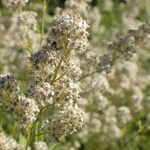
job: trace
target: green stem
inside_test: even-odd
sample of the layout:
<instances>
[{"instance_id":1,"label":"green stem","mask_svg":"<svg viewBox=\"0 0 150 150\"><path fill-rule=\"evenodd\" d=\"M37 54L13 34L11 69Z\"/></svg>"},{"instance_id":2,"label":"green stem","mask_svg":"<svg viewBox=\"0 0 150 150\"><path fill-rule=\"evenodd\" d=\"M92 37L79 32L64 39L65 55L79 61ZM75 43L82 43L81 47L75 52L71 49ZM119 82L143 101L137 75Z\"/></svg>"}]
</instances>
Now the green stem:
<instances>
[{"instance_id":1,"label":"green stem","mask_svg":"<svg viewBox=\"0 0 150 150\"><path fill-rule=\"evenodd\" d=\"M30 129L29 130L27 141L27 143L25 147L25 150L27 150L29 145L30 145L31 139L32 141L32 136L33 130L40 117L40 116L42 113L43 109L41 109L36 119L33 123Z\"/></svg>"},{"instance_id":2,"label":"green stem","mask_svg":"<svg viewBox=\"0 0 150 150\"><path fill-rule=\"evenodd\" d=\"M145 114L141 113L142 114L139 114L143 116L140 116L140 119L139 116L135 116L135 121L134 119L133 124L136 120L137 123L139 119L140 122L138 125L139 126L138 130L131 135L129 136L128 137L126 133L126 136L123 136L128 138L124 139L123 143L119 146L118 150L126 148L126 145L127 147L129 143L133 142L136 137L144 131L145 128L146 130L148 123L149 122L143 122L142 124L141 119L141 117L145 116Z\"/></svg>"},{"instance_id":3,"label":"green stem","mask_svg":"<svg viewBox=\"0 0 150 150\"><path fill-rule=\"evenodd\" d=\"M63 56L62 56L58 64L55 69L53 77L51 82L51 86L53 84L57 76L59 69L61 66L61 64L63 60Z\"/></svg>"},{"instance_id":4,"label":"green stem","mask_svg":"<svg viewBox=\"0 0 150 150\"><path fill-rule=\"evenodd\" d=\"M29 145L30 145L31 142L34 136L34 134L33 134L37 123L41 117L48 109L49 108L54 106L57 101L52 105L50 105L52 104L48 105L41 109L36 119L33 123L30 129L29 130L27 141L25 148L25 150L27 150Z\"/></svg>"},{"instance_id":5,"label":"green stem","mask_svg":"<svg viewBox=\"0 0 150 150\"><path fill-rule=\"evenodd\" d=\"M38 134L38 130L39 122L37 122L35 129L35 135L39 135ZM35 141L39 140L38 139L38 138L39 137L35 136Z\"/></svg>"},{"instance_id":6,"label":"green stem","mask_svg":"<svg viewBox=\"0 0 150 150\"><path fill-rule=\"evenodd\" d=\"M17 126L16 122L14 122L13 129L12 128L12 133L13 137L15 137Z\"/></svg>"},{"instance_id":7,"label":"green stem","mask_svg":"<svg viewBox=\"0 0 150 150\"><path fill-rule=\"evenodd\" d=\"M68 71L67 69L64 73L63 73L56 79L53 81L55 82L62 78Z\"/></svg>"},{"instance_id":8,"label":"green stem","mask_svg":"<svg viewBox=\"0 0 150 150\"><path fill-rule=\"evenodd\" d=\"M50 133L48 132L43 132L45 133L40 133L35 135L35 137L37 137Z\"/></svg>"},{"instance_id":9,"label":"green stem","mask_svg":"<svg viewBox=\"0 0 150 150\"><path fill-rule=\"evenodd\" d=\"M3 132L3 128L2 127L3 121L1 119L0 125L1 123L0 128L0 132Z\"/></svg>"},{"instance_id":10,"label":"green stem","mask_svg":"<svg viewBox=\"0 0 150 150\"><path fill-rule=\"evenodd\" d=\"M80 79L76 80L76 82L78 82L86 78L87 77L88 77L98 72L97 70L95 71L94 71L88 74L82 76Z\"/></svg>"},{"instance_id":11,"label":"green stem","mask_svg":"<svg viewBox=\"0 0 150 150\"><path fill-rule=\"evenodd\" d=\"M50 150L54 150L57 146L59 144L55 143L57 144L53 144L50 148Z\"/></svg>"},{"instance_id":12,"label":"green stem","mask_svg":"<svg viewBox=\"0 0 150 150\"><path fill-rule=\"evenodd\" d=\"M3 118L4 117L0 116L0 129L2 129L3 123ZM0 113L1 113L1 112L0 111Z\"/></svg>"},{"instance_id":13,"label":"green stem","mask_svg":"<svg viewBox=\"0 0 150 150\"><path fill-rule=\"evenodd\" d=\"M80 79L76 80L76 82L78 82L86 78L87 77L91 76L96 73L99 73L101 71L96 70L88 74L83 75ZM113 55L112 65L114 65L117 61L120 57L121 58L122 55L117 56Z\"/></svg>"},{"instance_id":14,"label":"green stem","mask_svg":"<svg viewBox=\"0 0 150 150\"><path fill-rule=\"evenodd\" d=\"M41 47L42 42L44 34L45 22L46 8L47 8L46 4L46 0L44 0L43 5L43 13L42 22L41 29L41 33L40 46Z\"/></svg>"},{"instance_id":15,"label":"green stem","mask_svg":"<svg viewBox=\"0 0 150 150\"><path fill-rule=\"evenodd\" d=\"M58 74L60 68L64 58L67 58L70 51L71 50L67 49L68 43L65 43L63 47L64 47L64 51L59 62L54 71L54 73L53 77L51 81L51 85L54 83L56 78L57 78L57 74Z\"/></svg>"}]
</instances>

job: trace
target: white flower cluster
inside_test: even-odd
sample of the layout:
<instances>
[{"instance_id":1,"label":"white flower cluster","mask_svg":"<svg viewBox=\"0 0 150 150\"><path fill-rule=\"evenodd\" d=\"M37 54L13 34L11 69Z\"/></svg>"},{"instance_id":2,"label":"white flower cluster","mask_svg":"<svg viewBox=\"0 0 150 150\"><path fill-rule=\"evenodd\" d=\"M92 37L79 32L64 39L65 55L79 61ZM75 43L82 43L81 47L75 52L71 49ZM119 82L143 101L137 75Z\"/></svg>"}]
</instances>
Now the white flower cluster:
<instances>
[{"instance_id":1,"label":"white flower cluster","mask_svg":"<svg viewBox=\"0 0 150 150\"><path fill-rule=\"evenodd\" d=\"M54 86L55 90L55 94L56 92L57 94L58 95L56 99L60 100L58 102L58 103L63 104L68 101L71 100L76 101L80 98L79 94L81 90L80 89L79 85L77 84L71 79L65 76L58 81L60 82L56 82Z\"/></svg>"},{"instance_id":2,"label":"white flower cluster","mask_svg":"<svg viewBox=\"0 0 150 150\"><path fill-rule=\"evenodd\" d=\"M98 28L101 17L99 11L100 10L96 7L90 7L89 2L90 4L91 0L66 0L65 3L65 12L70 13L68 14L73 14L77 12L85 19L86 19L86 20L90 26L90 28L94 31L92 32L96 32ZM60 12L60 9L59 10ZM94 16L96 17L93 17Z\"/></svg>"},{"instance_id":3,"label":"white flower cluster","mask_svg":"<svg viewBox=\"0 0 150 150\"><path fill-rule=\"evenodd\" d=\"M104 54L103 56L99 57L98 64L99 64L97 70L101 72L104 71L106 71L108 74L111 70L112 66L112 56L109 54Z\"/></svg>"},{"instance_id":4,"label":"white flower cluster","mask_svg":"<svg viewBox=\"0 0 150 150\"><path fill-rule=\"evenodd\" d=\"M23 11L22 13L18 14L18 24L19 24L25 27L25 30L30 31L31 30L36 31L37 29L37 23L36 16L37 18L37 13L33 11Z\"/></svg>"},{"instance_id":5,"label":"white flower cluster","mask_svg":"<svg viewBox=\"0 0 150 150\"><path fill-rule=\"evenodd\" d=\"M78 15L70 15L64 14L63 16L59 17L57 21L56 22L55 27L51 30L49 38L57 43L60 47L64 46L62 44L62 40L67 43L69 49L72 50L76 50L78 52L84 52L88 47L88 39L87 41L88 32L86 30L88 26L86 22Z\"/></svg>"},{"instance_id":6,"label":"white flower cluster","mask_svg":"<svg viewBox=\"0 0 150 150\"><path fill-rule=\"evenodd\" d=\"M22 7L26 5L26 3L30 0L2 0L2 3L7 7L13 8L16 7L14 8L18 7Z\"/></svg>"},{"instance_id":7,"label":"white flower cluster","mask_svg":"<svg viewBox=\"0 0 150 150\"><path fill-rule=\"evenodd\" d=\"M65 5L67 9L70 9L70 11L74 11L72 10L76 11L75 10L79 12L81 15L85 16L87 14L87 10L88 4L87 5L86 0L66 0Z\"/></svg>"},{"instance_id":8,"label":"white flower cluster","mask_svg":"<svg viewBox=\"0 0 150 150\"><path fill-rule=\"evenodd\" d=\"M14 115L14 118L19 122L21 127L25 127L30 125L36 118L36 114L39 110L37 106L35 101L31 99L24 97L26 96L20 95L20 89L18 83L14 77L15 76L9 75L5 75L7 76L2 76L0 79L0 96L1 94L0 105L1 109L6 112L9 112Z\"/></svg>"},{"instance_id":9,"label":"white flower cluster","mask_svg":"<svg viewBox=\"0 0 150 150\"><path fill-rule=\"evenodd\" d=\"M121 124L125 124L127 123L131 120L132 116L131 118L131 113L129 108L125 106L122 106L118 108L118 114L117 114L119 118L119 123Z\"/></svg>"},{"instance_id":10,"label":"white flower cluster","mask_svg":"<svg viewBox=\"0 0 150 150\"><path fill-rule=\"evenodd\" d=\"M80 66L80 60L76 57L70 57L68 64L67 62L68 68L70 71L70 76L74 76L72 77L76 78L80 77L82 72Z\"/></svg>"},{"instance_id":11,"label":"white flower cluster","mask_svg":"<svg viewBox=\"0 0 150 150\"><path fill-rule=\"evenodd\" d=\"M115 106L111 105L109 105L102 115L102 123L103 121L102 131L105 135L105 136L109 135L111 139L112 138L116 139L121 137L122 136L121 131L121 130L118 125L118 122L116 116L117 111Z\"/></svg>"},{"instance_id":12,"label":"white flower cluster","mask_svg":"<svg viewBox=\"0 0 150 150\"><path fill-rule=\"evenodd\" d=\"M137 45L141 45L143 40L147 39L149 37L150 31L150 27L149 23L144 23L138 26L138 27L133 29L129 29L128 34L126 36L122 36L118 38L117 38L113 41L108 44L109 53L103 54L103 55L99 57L99 56L96 57L97 61L97 69L96 67L97 72L103 72L109 73L111 70L112 66L117 60L118 59L125 57L126 59L130 59L133 55L133 54L137 52Z\"/></svg>"},{"instance_id":13,"label":"white flower cluster","mask_svg":"<svg viewBox=\"0 0 150 150\"><path fill-rule=\"evenodd\" d=\"M37 32L37 23L36 16L37 18L37 13L33 11L22 11L21 13L17 13L17 12L13 14L12 19L12 23L9 29L9 34L13 34L13 38L19 42L17 45L20 46L26 47L35 48L37 47L37 43L39 38ZM36 42L36 47L35 45ZM9 36L8 38L10 38Z\"/></svg>"},{"instance_id":14,"label":"white flower cluster","mask_svg":"<svg viewBox=\"0 0 150 150\"><path fill-rule=\"evenodd\" d=\"M46 143L42 141L37 141L39 142L34 142L34 146L35 150L48 150L48 147Z\"/></svg>"},{"instance_id":15,"label":"white flower cluster","mask_svg":"<svg viewBox=\"0 0 150 150\"><path fill-rule=\"evenodd\" d=\"M53 87L48 83L46 82L42 82L34 86L32 84L29 89L29 95L35 98L36 100L36 101L40 107L45 107L46 105L53 104L53 98L55 94Z\"/></svg>"},{"instance_id":16,"label":"white flower cluster","mask_svg":"<svg viewBox=\"0 0 150 150\"><path fill-rule=\"evenodd\" d=\"M19 122L20 126L24 128L28 127L30 125L36 120L37 114L39 111L39 109L36 103L33 99L26 98L25 96L17 96L19 97L14 100L12 100L12 104L11 104L7 107L11 107L8 109L10 109L12 114L14 114L15 119Z\"/></svg>"},{"instance_id":17,"label":"white flower cluster","mask_svg":"<svg viewBox=\"0 0 150 150\"><path fill-rule=\"evenodd\" d=\"M56 82L54 86L54 92L55 94L62 90L59 89L61 89L68 94L71 93L67 90L70 89L72 92L77 91L77 96L79 93L78 87L75 84L70 78L73 76L79 76L81 71L80 69L80 65L78 61L75 56L70 57L70 49L75 51L76 47L77 46L71 44L76 39L83 38L79 40L81 41L85 38L82 36L85 36L87 40L87 34L86 30L87 26L86 22L82 20L82 18L78 16L76 16L62 15L56 22L56 26L49 32L45 43L36 53L32 54L30 60L33 65L35 69L35 75L39 77L35 77L40 81L40 80L45 81L51 80L51 85L53 83L52 82ZM65 93L61 94L62 92L58 94L62 96L69 97ZM57 75L55 75L56 68L58 71ZM59 82L57 82L56 81L58 80L59 78ZM80 48L77 49L80 51ZM72 45L72 49L70 46ZM39 74L40 76L37 75Z\"/></svg>"},{"instance_id":18,"label":"white flower cluster","mask_svg":"<svg viewBox=\"0 0 150 150\"><path fill-rule=\"evenodd\" d=\"M110 90L110 86L108 81L105 75L101 74L96 74L91 77L89 77L85 79L86 81L85 88L95 89L97 91L101 92L105 91L109 91ZM86 85L90 85L90 87L88 86Z\"/></svg>"},{"instance_id":19,"label":"white flower cluster","mask_svg":"<svg viewBox=\"0 0 150 150\"><path fill-rule=\"evenodd\" d=\"M79 61L76 57L76 53L86 51L88 43L87 38L88 32L85 30L88 26L84 20L78 15L66 15L66 14L59 17L56 21L55 25L48 33L43 46L36 52L31 55L30 60L33 67L33 73L35 77L35 83L30 86L29 91L29 95L34 98L37 102L40 108L45 108L49 105L55 107L56 110L52 116L45 116L45 125L43 125L43 130L52 138L49 140L53 140L57 141L60 137L66 133L71 134L81 129L85 121L84 113L79 108L76 103L80 97L80 89L79 84L75 82L77 77L80 76L80 66Z\"/></svg>"},{"instance_id":20,"label":"white flower cluster","mask_svg":"<svg viewBox=\"0 0 150 150\"><path fill-rule=\"evenodd\" d=\"M135 38L135 42L137 43L143 41L148 35L149 37L150 31L150 23L143 23L139 25L139 26L129 30L129 34Z\"/></svg>"},{"instance_id":21,"label":"white flower cluster","mask_svg":"<svg viewBox=\"0 0 150 150\"><path fill-rule=\"evenodd\" d=\"M59 141L59 139L62 135L67 134L72 134L83 128L83 127L86 117L85 113L76 105L78 104L74 104L72 103L74 102L70 101L69 102L65 104L63 108L57 112L54 116L51 117L51 119L47 120L43 123L43 127L42 127L45 132L49 132L49 137L50 141Z\"/></svg>"},{"instance_id":22,"label":"white flower cluster","mask_svg":"<svg viewBox=\"0 0 150 150\"><path fill-rule=\"evenodd\" d=\"M11 75L1 76L0 79L0 93L1 97L5 96L7 93L8 91L9 95L11 93L13 95L17 95L18 94L20 89L17 81L14 76L10 74Z\"/></svg>"},{"instance_id":23,"label":"white flower cluster","mask_svg":"<svg viewBox=\"0 0 150 150\"><path fill-rule=\"evenodd\" d=\"M115 50L118 54L119 55L124 55L126 57L131 57L134 52L135 54L134 45L134 37L130 36L126 36L124 37L125 36L121 37L118 39L115 40L117 41L110 43L109 44L109 48L111 51Z\"/></svg>"},{"instance_id":24,"label":"white flower cluster","mask_svg":"<svg viewBox=\"0 0 150 150\"><path fill-rule=\"evenodd\" d=\"M8 137L5 133L1 132L0 133L0 150L23 150L23 147L18 144L13 138Z\"/></svg>"},{"instance_id":25,"label":"white flower cluster","mask_svg":"<svg viewBox=\"0 0 150 150\"><path fill-rule=\"evenodd\" d=\"M54 27L48 32L47 37L45 41L45 44L35 53L30 57L31 62L35 68L42 68L42 72L45 71L50 73L54 72L55 66L59 61L63 57L64 58L66 59L61 62L61 69L65 68L69 69L68 67L69 65L70 67L69 62L71 63L73 62L69 58L65 58L66 56L67 55L69 55L70 51L74 51L81 52L85 51L87 49L88 45L87 37L88 33L86 30L86 29L88 26L84 20L79 16L75 15L62 15L62 16L58 18ZM76 70L80 70L78 64ZM51 69L47 69L50 67L45 67L51 65ZM64 63L68 65L67 66L65 65L64 64Z\"/></svg>"},{"instance_id":26,"label":"white flower cluster","mask_svg":"<svg viewBox=\"0 0 150 150\"><path fill-rule=\"evenodd\" d=\"M138 27L134 29L130 29L127 35L119 38L114 41L110 43L108 47L110 51L115 52L115 54L120 56L120 55L125 57L126 58L130 58L133 54L133 53L137 52L135 50L135 46L138 44L139 45L141 41L142 41L147 38L147 37L150 33L150 24L148 23L144 23L138 26Z\"/></svg>"}]
</instances>

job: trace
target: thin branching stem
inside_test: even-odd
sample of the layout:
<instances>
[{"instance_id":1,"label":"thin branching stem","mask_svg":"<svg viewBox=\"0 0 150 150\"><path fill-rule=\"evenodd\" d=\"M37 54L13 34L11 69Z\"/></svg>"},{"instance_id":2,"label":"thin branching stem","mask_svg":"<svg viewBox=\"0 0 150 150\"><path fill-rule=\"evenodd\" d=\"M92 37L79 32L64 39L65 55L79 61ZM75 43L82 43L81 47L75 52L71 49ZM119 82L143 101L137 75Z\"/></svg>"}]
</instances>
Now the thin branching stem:
<instances>
[{"instance_id":1,"label":"thin branching stem","mask_svg":"<svg viewBox=\"0 0 150 150\"><path fill-rule=\"evenodd\" d=\"M45 34L44 31L45 27L45 23L46 11L47 7L46 2L46 0L44 0L43 5L43 13L41 27L41 33L40 46L41 47L44 34Z\"/></svg>"},{"instance_id":2,"label":"thin branching stem","mask_svg":"<svg viewBox=\"0 0 150 150\"><path fill-rule=\"evenodd\" d=\"M31 142L34 135L33 133L35 129L37 123L45 112L51 107L54 107L55 103L52 105L51 104L46 106L40 110L40 112L38 114L36 119L31 126L31 128L29 130L27 141L25 148L25 150L27 150L29 145L30 145L30 141Z\"/></svg>"}]
</instances>

